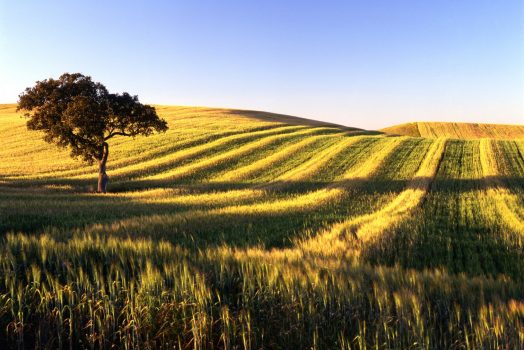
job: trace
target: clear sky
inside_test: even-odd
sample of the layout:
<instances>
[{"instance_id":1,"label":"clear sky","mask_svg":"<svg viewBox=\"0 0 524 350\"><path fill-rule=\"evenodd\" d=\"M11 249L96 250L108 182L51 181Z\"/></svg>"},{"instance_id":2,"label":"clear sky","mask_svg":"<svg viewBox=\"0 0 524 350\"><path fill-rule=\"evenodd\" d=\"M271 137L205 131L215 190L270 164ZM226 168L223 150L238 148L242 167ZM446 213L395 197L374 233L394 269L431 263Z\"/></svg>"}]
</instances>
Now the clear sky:
<instances>
[{"instance_id":1,"label":"clear sky","mask_svg":"<svg viewBox=\"0 0 524 350\"><path fill-rule=\"evenodd\" d=\"M64 72L82 72L105 84L113 92L128 91L148 103L226 107L272 111L371 129L411 121L425 120L524 123L524 1L446 0L276 1L198 1L142 1L90 0L60 1L0 0L0 103L15 102L19 93L38 80L58 76Z\"/></svg>"}]
</instances>

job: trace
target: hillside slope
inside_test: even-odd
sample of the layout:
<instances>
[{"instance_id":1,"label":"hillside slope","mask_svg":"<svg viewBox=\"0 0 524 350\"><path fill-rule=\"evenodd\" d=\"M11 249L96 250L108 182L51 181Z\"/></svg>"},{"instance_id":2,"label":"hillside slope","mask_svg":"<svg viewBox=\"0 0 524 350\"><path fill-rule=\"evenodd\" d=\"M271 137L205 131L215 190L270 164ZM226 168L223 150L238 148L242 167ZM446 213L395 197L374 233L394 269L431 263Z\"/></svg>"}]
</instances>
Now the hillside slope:
<instances>
[{"instance_id":1,"label":"hillside slope","mask_svg":"<svg viewBox=\"0 0 524 350\"><path fill-rule=\"evenodd\" d=\"M430 122L416 122L392 126L379 130L382 132L393 135L402 135L416 137L435 138L442 137L458 139L479 139L483 138L504 139L513 139L524 138L524 125L483 124L473 123Z\"/></svg>"},{"instance_id":2,"label":"hillside slope","mask_svg":"<svg viewBox=\"0 0 524 350\"><path fill-rule=\"evenodd\" d=\"M25 121L9 106L0 106L0 277L0 348L231 348L318 348L413 348L436 349L461 348L519 348L524 343L524 140L426 138L388 135L271 113L212 108L157 106L158 113L169 122L168 132L147 137L111 139L107 168L110 194L96 194L97 167L70 158L67 151L43 142L41 133L26 130Z\"/></svg>"}]
</instances>

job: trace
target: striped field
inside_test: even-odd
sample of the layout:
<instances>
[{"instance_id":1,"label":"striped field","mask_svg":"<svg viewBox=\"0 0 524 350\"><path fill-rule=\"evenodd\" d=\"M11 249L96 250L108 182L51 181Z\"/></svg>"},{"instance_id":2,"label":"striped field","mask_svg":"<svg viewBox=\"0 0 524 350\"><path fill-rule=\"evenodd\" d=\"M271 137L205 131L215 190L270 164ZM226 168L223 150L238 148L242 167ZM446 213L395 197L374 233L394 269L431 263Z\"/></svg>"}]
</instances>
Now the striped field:
<instances>
[{"instance_id":1,"label":"striped field","mask_svg":"<svg viewBox=\"0 0 524 350\"><path fill-rule=\"evenodd\" d=\"M511 140L511 139L524 138L524 125L483 124L469 123L437 122L413 122L394 126L382 129L381 131L387 134L429 138L440 138L438 137L465 139L478 139L487 138Z\"/></svg>"},{"instance_id":2,"label":"striped field","mask_svg":"<svg viewBox=\"0 0 524 350\"><path fill-rule=\"evenodd\" d=\"M412 123L373 132L288 116L252 111L189 107L157 106L158 114L169 122L167 134L112 140L108 162L109 194L96 194L97 167L70 158L67 151L45 143L40 133L27 130L14 105L0 106L0 348L215 349L515 349L524 347L524 126L447 123Z\"/></svg>"}]
</instances>

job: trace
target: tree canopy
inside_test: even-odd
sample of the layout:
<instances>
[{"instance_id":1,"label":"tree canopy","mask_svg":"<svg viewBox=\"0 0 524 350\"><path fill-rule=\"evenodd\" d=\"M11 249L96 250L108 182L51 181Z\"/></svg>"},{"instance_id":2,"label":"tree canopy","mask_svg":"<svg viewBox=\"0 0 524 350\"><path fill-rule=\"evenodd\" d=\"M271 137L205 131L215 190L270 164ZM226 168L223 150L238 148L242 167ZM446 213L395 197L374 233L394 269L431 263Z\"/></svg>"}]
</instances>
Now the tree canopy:
<instances>
[{"instance_id":1,"label":"tree canopy","mask_svg":"<svg viewBox=\"0 0 524 350\"><path fill-rule=\"evenodd\" d=\"M89 162L102 159L104 142L117 135L126 136L149 135L155 132L165 132L168 128L166 121L158 117L154 107L140 103L137 96L133 96L125 92L121 94L109 93L105 86L97 82L93 82L89 76L85 76L79 73L65 73L57 79L48 79L36 82L35 86L27 88L19 97L18 110L23 110L28 118L27 127L32 130L39 130L45 133L44 139L48 142L64 147L70 147L72 157L80 157Z\"/></svg>"}]
</instances>

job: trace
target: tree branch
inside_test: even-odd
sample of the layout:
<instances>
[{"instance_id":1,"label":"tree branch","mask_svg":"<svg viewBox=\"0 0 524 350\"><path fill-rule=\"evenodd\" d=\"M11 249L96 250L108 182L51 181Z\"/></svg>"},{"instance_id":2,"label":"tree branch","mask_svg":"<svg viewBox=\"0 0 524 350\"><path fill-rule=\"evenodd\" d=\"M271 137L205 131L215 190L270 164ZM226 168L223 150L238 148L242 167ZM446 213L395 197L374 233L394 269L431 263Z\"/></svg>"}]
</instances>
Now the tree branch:
<instances>
[{"instance_id":1,"label":"tree branch","mask_svg":"<svg viewBox=\"0 0 524 350\"><path fill-rule=\"evenodd\" d=\"M110 133L108 136L104 137L104 141L106 141L114 136L120 135L121 136L131 136L133 135L123 132L112 132L114 133Z\"/></svg>"}]
</instances>

